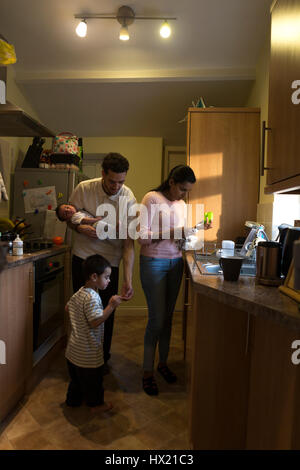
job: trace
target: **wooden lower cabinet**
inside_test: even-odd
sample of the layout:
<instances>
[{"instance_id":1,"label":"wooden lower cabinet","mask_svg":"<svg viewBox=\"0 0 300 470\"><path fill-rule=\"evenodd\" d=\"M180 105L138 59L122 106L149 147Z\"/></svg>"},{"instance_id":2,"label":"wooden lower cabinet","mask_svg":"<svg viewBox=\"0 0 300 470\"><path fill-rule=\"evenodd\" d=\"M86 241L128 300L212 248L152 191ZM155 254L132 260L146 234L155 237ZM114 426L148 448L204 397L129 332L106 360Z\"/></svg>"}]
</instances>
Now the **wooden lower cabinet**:
<instances>
[{"instance_id":1,"label":"wooden lower cabinet","mask_svg":"<svg viewBox=\"0 0 300 470\"><path fill-rule=\"evenodd\" d=\"M5 346L5 363L0 363L0 421L4 419L13 408L25 392L26 381L31 373L32 367L32 330L33 276L33 267L32 263L28 263L5 270L0 274L0 340Z\"/></svg>"},{"instance_id":2,"label":"wooden lower cabinet","mask_svg":"<svg viewBox=\"0 0 300 470\"><path fill-rule=\"evenodd\" d=\"M190 351L191 363L189 391L189 426L190 440L192 449L245 449L246 440L250 358L249 353L248 340L251 327L248 314L219 303L205 296L194 294L193 299L193 306L190 320L190 331L187 335L187 351Z\"/></svg>"},{"instance_id":3,"label":"wooden lower cabinet","mask_svg":"<svg viewBox=\"0 0 300 470\"><path fill-rule=\"evenodd\" d=\"M296 340L300 340L300 332L280 323L239 310L200 294L191 285L192 307L187 319L186 350L188 388L189 394L189 434L191 449L257 449L261 450L300 449L300 365L292 364L292 343Z\"/></svg>"},{"instance_id":4,"label":"wooden lower cabinet","mask_svg":"<svg viewBox=\"0 0 300 470\"><path fill-rule=\"evenodd\" d=\"M247 434L247 449L300 449L300 391L299 387L300 367L292 363L291 356L294 351L291 347L294 340L300 339L300 334L282 325L263 318L255 317L255 329L251 355L251 369Z\"/></svg>"}]
</instances>

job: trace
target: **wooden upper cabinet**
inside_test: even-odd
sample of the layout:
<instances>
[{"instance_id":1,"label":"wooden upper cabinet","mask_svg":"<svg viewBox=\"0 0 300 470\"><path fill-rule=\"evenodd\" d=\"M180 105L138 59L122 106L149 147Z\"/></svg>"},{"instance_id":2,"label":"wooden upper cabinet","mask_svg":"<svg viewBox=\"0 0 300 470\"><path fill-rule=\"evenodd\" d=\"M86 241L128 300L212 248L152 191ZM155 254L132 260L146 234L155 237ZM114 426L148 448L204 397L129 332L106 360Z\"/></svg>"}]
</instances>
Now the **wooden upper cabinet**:
<instances>
[{"instance_id":1,"label":"wooden upper cabinet","mask_svg":"<svg viewBox=\"0 0 300 470\"><path fill-rule=\"evenodd\" d=\"M260 111L256 108L208 108L202 109L190 108L188 115L188 163L194 171L197 179L189 195L189 203L196 204L204 204L204 211L214 211L213 229L205 232L205 240L219 242L224 239L234 239L238 236L244 235L244 224L246 220L256 220L259 186L260 123Z\"/></svg>"},{"instance_id":2,"label":"wooden upper cabinet","mask_svg":"<svg viewBox=\"0 0 300 470\"><path fill-rule=\"evenodd\" d=\"M277 0L272 12L271 44L268 125L270 129L267 133L268 147L268 152L266 165L267 169L267 185L266 192L274 192L280 189L300 187L300 105L292 103L292 96L295 92L295 98L300 98L300 87L292 88L293 81L300 80L300 4L299 0Z\"/></svg>"}]
</instances>

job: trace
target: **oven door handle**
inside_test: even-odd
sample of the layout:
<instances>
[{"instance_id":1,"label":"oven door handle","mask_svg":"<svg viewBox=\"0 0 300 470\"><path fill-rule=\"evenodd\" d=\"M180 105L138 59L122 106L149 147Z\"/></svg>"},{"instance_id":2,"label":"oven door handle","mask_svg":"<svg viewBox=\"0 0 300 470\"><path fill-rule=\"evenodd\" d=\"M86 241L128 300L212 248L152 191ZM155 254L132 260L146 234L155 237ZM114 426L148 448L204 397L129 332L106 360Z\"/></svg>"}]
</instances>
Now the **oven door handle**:
<instances>
[{"instance_id":1,"label":"oven door handle","mask_svg":"<svg viewBox=\"0 0 300 470\"><path fill-rule=\"evenodd\" d=\"M64 271L64 269L63 267L59 269L55 271L55 272L41 278L37 280L36 279L36 283L41 283L50 281L55 280L58 275Z\"/></svg>"}]
</instances>

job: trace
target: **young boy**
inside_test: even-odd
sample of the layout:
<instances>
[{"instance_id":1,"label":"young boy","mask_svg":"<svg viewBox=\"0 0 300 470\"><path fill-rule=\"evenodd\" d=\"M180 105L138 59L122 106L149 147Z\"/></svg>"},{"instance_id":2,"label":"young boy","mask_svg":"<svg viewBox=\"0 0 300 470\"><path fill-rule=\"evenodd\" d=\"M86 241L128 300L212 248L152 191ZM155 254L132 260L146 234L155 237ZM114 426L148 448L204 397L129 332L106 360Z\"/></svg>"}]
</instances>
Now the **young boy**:
<instances>
[{"instance_id":1,"label":"young boy","mask_svg":"<svg viewBox=\"0 0 300 470\"><path fill-rule=\"evenodd\" d=\"M111 267L109 262L99 254L87 257L83 264L83 272L85 283L71 298L67 304L66 309L69 314L71 329L65 354L70 377L70 381L67 393L66 404L72 407L80 406L84 400L93 411L101 410L106 411L112 408L112 403L104 403L104 392L102 384L103 378L103 351L104 323L114 310L122 302L122 296L116 295L111 297L107 306L104 310L101 299L98 293L98 289L105 290L110 281Z\"/></svg>"},{"instance_id":2,"label":"young boy","mask_svg":"<svg viewBox=\"0 0 300 470\"><path fill-rule=\"evenodd\" d=\"M104 217L94 217L86 211L82 210L78 210L74 205L70 204L64 204L64 203L57 206L56 211L57 218L61 221L70 222L75 225L81 225L79 224L89 225L93 225L98 223Z\"/></svg>"}]
</instances>

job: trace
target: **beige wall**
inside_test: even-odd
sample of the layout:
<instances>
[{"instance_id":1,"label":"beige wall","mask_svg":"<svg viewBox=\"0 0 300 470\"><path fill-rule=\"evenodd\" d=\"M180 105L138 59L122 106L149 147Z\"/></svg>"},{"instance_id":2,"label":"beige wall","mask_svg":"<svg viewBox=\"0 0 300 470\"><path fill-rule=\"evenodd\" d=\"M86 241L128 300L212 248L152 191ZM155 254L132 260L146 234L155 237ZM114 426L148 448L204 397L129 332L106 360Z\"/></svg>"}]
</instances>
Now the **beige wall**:
<instances>
[{"instance_id":1,"label":"beige wall","mask_svg":"<svg viewBox=\"0 0 300 470\"><path fill-rule=\"evenodd\" d=\"M162 138L119 137L115 138L103 138L83 138L84 153L102 153L117 152L122 154L129 160L130 168L126 180L126 185L130 187L135 195L137 202L141 202L144 194L156 186L161 182L162 174L162 166L163 144ZM128 309L137 310L146 307L145 297L141 287L139 275L139 247L138 242L135 242L135 255L134 278L133 285L135 293L134 298L129 302L123 304L122 307ZM122 283L122 274L120 277L120 283Z\"/></svg>"}]
</instances>

